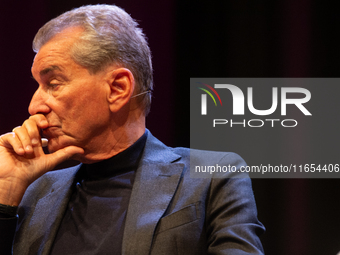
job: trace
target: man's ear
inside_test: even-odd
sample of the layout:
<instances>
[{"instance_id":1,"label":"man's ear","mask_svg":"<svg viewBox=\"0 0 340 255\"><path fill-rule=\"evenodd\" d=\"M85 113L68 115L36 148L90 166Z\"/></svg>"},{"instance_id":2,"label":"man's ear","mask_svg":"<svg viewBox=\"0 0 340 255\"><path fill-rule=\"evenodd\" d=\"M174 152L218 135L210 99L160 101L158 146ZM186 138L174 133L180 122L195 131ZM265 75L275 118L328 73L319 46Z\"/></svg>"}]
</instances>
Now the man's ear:
<instances>
[{"instance_id":1,"label":"man's ear","mask_svg":"<svg viewBox=\"0 0 340 255\"><path fill-rule=\"evenodd\" d=\"M111 112L118 112L122 107L128 103L134 91L135 83L134 77L132 73L129 69L123 68L119 68L113 70L108 73L108 80L110 87L110 91L107 98L110 105Z\"/></svg>"}]
</instances>

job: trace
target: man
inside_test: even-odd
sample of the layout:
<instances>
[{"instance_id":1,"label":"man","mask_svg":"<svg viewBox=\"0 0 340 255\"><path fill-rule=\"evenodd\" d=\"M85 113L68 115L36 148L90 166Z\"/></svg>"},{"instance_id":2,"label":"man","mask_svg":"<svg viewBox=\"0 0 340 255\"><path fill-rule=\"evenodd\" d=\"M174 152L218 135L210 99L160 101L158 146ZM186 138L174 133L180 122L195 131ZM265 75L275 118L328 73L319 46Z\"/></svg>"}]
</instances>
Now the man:
<instances>
[{"instance_id":1,"label":"man","mask_svg":"<svg viewBox=\"0 0 340 255\"><path fill-rule=\"evenodd\" d=\"M13 245L13 254L264 254L258 236L264 231L257 219L256 209L249 178L190 179L189 159L198 164L231 164L239 167L245 162L238 156L231 153L207 152L167 147L155 138L145 128L145 119L150 107L152 84L152 71L150 51L143 34L133 19L119 7L107 5L84 6L67 12L45 24L38 32L33 43L36 54L32 67L32 73L39 86L33 97L29 107L31 117L11 132L0 136L0 254L11 254ZM83 164L71 168L50 172L56 165L67 159L79 160ZM42 137L47 137L49 154L44 154Z\"/></svg>"}]
</instances>

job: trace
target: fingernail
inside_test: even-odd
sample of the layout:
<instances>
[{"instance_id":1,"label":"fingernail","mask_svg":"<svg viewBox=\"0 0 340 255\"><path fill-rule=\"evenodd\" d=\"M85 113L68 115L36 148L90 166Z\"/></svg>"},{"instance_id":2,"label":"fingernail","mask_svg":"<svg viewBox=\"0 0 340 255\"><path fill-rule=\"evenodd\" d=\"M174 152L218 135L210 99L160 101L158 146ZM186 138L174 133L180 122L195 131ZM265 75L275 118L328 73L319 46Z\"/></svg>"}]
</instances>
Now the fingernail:
<instances>
[{"instance_id":1,"label":"fingernail","mask_svg":"<svg viewBox=\"0 0 340 255\"><path fill-rule=\"evenodd\" d=\"M32 146L31 145L27 145L25 149L27 150L25 151L31 151L32 150Z\"/></svg>"},{"instance_id":2,"label":"fingernail","mask_svg":"<svg viewBox=\"0 0 340 255\"><path fill-rule=\"evenodd\" d=\"M48 144L48 140L46 138L42 138L41 140L42 144L42 147L46 147Z\"/></svg>"},{"instance_id":3,"label":"fingernail","mask_svg":"<svg viewBox=\"0 0 340 255\"><path fill-rule=\"evenodd\" d=\"M33 138L31 142L32 142L33 145L37 145L39 142L39 140L35 138Z\"/></svg>"}]
</instances>

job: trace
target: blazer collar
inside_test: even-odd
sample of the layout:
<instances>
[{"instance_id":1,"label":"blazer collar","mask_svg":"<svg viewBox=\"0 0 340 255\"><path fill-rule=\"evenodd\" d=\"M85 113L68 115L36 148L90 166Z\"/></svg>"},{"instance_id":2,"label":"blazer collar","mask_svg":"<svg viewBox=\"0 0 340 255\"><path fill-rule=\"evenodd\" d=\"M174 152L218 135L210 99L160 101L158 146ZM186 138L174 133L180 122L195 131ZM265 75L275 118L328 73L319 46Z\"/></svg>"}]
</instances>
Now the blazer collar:
<instances>
[{"instance_id":1,"label":"blazer collar","mask_svg":"<svg viewBox=\"0 0 340 255\"><path fill-rule=\"evenodd\" d=\"M174 153L172 148L165 145L151 134L151 133L147 128L146 130L147 136L147 140L145 146L143 154L142 159L141 161L145 161L157 163L171 163L180 159L182 157L181 156L175 153Z\"/></svg>"}]
</instances>

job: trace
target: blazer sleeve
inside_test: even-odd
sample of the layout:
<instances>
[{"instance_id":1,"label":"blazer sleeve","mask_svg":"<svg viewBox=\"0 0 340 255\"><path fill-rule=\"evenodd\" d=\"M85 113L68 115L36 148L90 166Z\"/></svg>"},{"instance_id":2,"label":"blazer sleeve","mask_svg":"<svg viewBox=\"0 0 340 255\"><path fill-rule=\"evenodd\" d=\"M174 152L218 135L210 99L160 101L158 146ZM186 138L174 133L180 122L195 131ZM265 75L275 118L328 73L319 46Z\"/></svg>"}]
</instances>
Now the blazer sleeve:
<instances>
[{"instance_id":1,"label":"blazer sleeve","mask_svg":"<svg viewBox=\"0 0 340 255\"><path fill-rule=\"evenodd\" d=\"M1 218L0 221L0 254L5 255L11 255L12 253L12 247L15 233L18 219L17 217L12 217L14 218Z\"/></svg>"},{"instance_id":2,"label":"blazer sleeve","mask_svg":"<svg viewBox=\"0 0 340 255\"><path fill-rule=\"evenodd\" d=\"M209 254L231 254L235 255L264 254L261 242L259 236L264 232L264 228L257 218L257 211L250 178L246 175L236 175L229 178L212 178L207 202L206 213L207 241ZM221 160L220 164L235 165L237 169L246 164L241 157L233 153L229 153Z\"/></svg>"}]
</instances>

